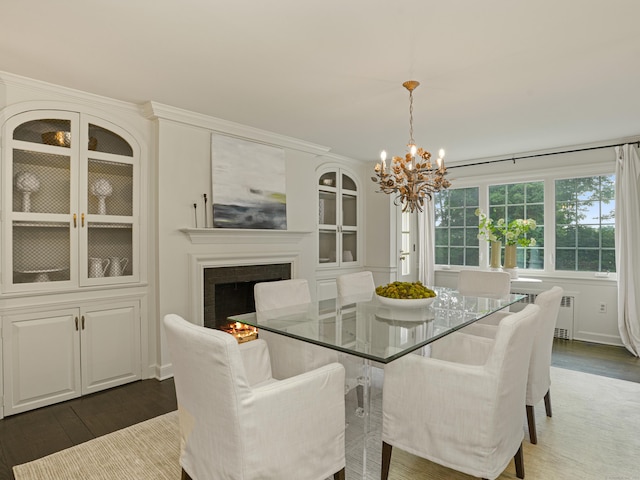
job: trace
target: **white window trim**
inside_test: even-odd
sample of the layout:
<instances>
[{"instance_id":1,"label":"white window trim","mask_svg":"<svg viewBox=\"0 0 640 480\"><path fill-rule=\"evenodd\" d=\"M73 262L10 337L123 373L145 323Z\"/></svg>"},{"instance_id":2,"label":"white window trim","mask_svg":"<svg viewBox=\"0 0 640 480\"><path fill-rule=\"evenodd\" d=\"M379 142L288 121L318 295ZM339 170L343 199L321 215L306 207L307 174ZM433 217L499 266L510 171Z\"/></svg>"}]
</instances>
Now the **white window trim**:
<instances>
[{"instance_id":1,"label":"white window trim","mask_svg":"<svg viewBox=\"0 0 640 480\"><path fill-rule=\"evenodd\" d=\"M536 269L520 269L520 275L529 277L578 279L595 279L599 281L606 281L617 282L617 272L611 272L607 275L600 272L586 272L559 270L555 270L555 180L615 174L615 162L603 162L581 165L578 171L575 166L547 169L542 173L537 170L506 172L502 172L486 175L452 179L452 188L457 188L479 187L479 209L488 212L488 185L523 183L538 181L544 181L545 204L544 213L545 217L544 252L544 270ZM489 242L480 241L479 267L469 266L436 264L435 271L459 271L467 269L472 270L487 270L489 266ZM449 175L453 177L455 170Z\"/></svg>"}]
</instances>

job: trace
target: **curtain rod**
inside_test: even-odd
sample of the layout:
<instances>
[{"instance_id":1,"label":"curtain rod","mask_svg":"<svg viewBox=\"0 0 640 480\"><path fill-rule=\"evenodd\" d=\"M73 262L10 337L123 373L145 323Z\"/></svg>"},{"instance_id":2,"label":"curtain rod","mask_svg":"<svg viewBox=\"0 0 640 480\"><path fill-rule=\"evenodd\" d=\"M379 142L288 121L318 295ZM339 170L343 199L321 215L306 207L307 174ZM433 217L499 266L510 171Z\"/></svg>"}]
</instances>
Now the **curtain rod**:
<instances>
[{"instance_id":1,"label":"curtain rod","mask_svg":"<svg viewBox=\"0 0 640 480\"><path fill-rule=\"evenodd\" d=\"M513 156L508 158L484 161L464 164L447 166L447 170L455 168L465 167L511 161L515 164L516 160L525 159L570 153L601 149L622 146L626 144L631 144L636 143L638 148L640 148L640 140L638 141L621 143L608 145L596 146L562 151L520 156Z\"/></svg>"}]
</instances>

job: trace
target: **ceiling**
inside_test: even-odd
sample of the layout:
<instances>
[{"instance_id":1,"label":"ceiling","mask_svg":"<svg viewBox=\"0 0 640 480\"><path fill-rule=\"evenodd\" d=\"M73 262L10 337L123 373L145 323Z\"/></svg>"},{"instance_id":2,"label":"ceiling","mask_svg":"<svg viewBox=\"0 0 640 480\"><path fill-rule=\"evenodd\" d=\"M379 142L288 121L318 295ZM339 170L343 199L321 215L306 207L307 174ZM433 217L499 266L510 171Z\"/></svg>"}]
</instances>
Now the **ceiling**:
<instances>
[{"instance_id":1,"label":"ceiling","mask_svg":"<svg viewBox=\"0 0 640 480\"><path fill-rule=\"evenodd\" d=\"M452 0L435 2L431 0L70 0L0 0L0 70L129 102L154 101L330 147L332 153L374 162L383 148L391 154L403 154L408 140L409 98L401 83L412 78L422 83L414 93L414 137L417 144L434 152L444 146L448 163L585 144L640 135L640 2L636 0Z\"/></svg>"}]
</instances>

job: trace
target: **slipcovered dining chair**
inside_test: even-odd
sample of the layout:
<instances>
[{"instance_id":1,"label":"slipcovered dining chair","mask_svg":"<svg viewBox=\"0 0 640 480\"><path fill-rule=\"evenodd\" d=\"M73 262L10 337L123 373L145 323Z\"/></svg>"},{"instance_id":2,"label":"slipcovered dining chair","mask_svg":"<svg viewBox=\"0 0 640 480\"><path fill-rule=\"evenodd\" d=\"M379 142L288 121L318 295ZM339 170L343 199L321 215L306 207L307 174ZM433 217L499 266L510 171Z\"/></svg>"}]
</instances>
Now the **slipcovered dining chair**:
<instances>
[{"instance_id":1,"label":"slipcovered dining chair","mask_svg":"<svg viewBox=\"0 0 640 480\"><path fill-rule=\"evenodd\" d=\"M223 331L197 326L174 314L164 316L164 325L173 366L180 432L182 480L205 480L217 479L240 480L275 480L301 478L312 480L324 480L332 475L337 480L345 480L345 414L343 390L344 368L339 364L330 364L304 374L279 381L272 379L267 344L259 339L239 345L233 336Z\"/></svg>"},{"instance_id":2,"label":"slipcovered dining chair","mask_svg":"<svg viewBox=\"0 0 640 480\"><path fill-rule=\"evenodd\" d=\"M371 300L375 292L375 285L372 273L369 271L362 271L353 273L343 274L336 277L337 295L338 306L348 305L357 302Z\"/></svg>"},{"instance_id":3,"label":"slipcovered dining chair","mask_svg":"<svg viewBox=\"0 0 640 480\"><path fill-rule=\"evenodd\" d=\"M499 298L509 294L511 287L511 277L509 273L498 271L461 270L458 277L457 290L463 295L467 295L488 297Z\"/></svg>"},{"instance_id":4,"label":"slipcovered dining chair","mask_svg":"<svg viewBox=\"0 0 640 480\"><path fill-rule=\"evenodd\" d=\"M528 305L524 310L504 317L498 326L495 339L455 332L433 343L432 357L408 355L386 365L383 387L382 480L388 479L392 448L396 447L415 455L473 476L489 479L496 479L510 462L511 458L515 459L517 478L524 478L522 406L526 395L526 376L533 343L533 334L539 311L539 306Z\"/></svg>"},{"instance_id":5,"label":"slipcovered dining chair","mask_svg":"<svg viewBox=\"0 0 640 480\"><path fill-rule=\"evenodd\" d=\"M551 381L550 376L550 369L552 354L553 338L558 315L564 291L561 287L556 286L537 295L535 302L540 308L528 373L527 382L526 409L530 441L533 445L537 443L537 433L535 419L535 405L544 399L545 412L548 417L552 417L550 390ZM487 316L488 319L469 326L464 329L466 332L491 338L496 337L497 325L491 323L491 319Z\"/></svg>"},{"instance_id":6,"label":"slipcovered dining chair","mask_svg":"<svg viewBox=\"0 0 640 480\"><path fill-rule=\"evenodd\" d=\"M279 334L259 329L259 337L266 341L269 347L271 359L272 371L275 378L285 378L305 372L326 364L338 361L338 354L334 351ZM270 310L299 307L303 311L311 304L311 298L307 279L290 279L284 280L256 283L254 287L254 296L256 312L263 313ZM299 328L306 328L304 325Z\"/></svg>"},{"instance_id":7,"label":"slipcovered dining chair","mask_svg":"<svg viewBox=\"0 0 640 480\"><path fill-rule=\"evenodd\" d=\"M511 284L511 277L509 273L500 271L461 270L458 277L457 289L462 295L469 296L475 296L495 298L501 298L510 294ZM504 316L509 314L509 307L492 314L488 317L493 323L498 323Z\"/></svg>"}]
</instances>

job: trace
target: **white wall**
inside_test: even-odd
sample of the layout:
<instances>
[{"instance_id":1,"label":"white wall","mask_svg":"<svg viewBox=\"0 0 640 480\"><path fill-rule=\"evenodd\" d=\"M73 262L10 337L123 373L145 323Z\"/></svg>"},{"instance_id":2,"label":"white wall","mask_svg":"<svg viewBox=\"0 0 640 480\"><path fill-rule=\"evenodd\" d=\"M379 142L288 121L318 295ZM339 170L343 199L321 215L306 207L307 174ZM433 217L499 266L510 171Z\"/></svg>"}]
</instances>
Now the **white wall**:
<instances>
[{"instance_id":1,"label":"white wall","mask_svg":"<svg viewBox=\"0 0 640 480\"><path fill-rule=\"evenodd\" d=\"M216 243L194 244L182 229L194 227L194 202L199 213L198 226L203 228L203 192L211 199L211 136L213 132L238 136L247 139L283 147L285 156L287 207L287 230L306 233L294 248L298 253L294 276L309 279L311 291L315 292L315 271L317 263L316 216L317 205L316 168L325 161L335 163L338 157L326 154L326 148L216 119L156 104L148 104L147 115L155 123L157 130L157 175L155 188L157 192L157 254L154 261L157 266L157 296L154 308L158 320L168 313L176 313L187 318L199 315L194 309L194 300L192 295L194 274L190 270L191 257L212 254L224 254L242 258L253 253L257 245L241 243L220 244ZM167 357L164 339L160 335L158 355L158 377L169 375L166 367L171 360ZM263 251L282 251L282 245L266 244L259 247Z\"/></svg>"}]
</instances>

